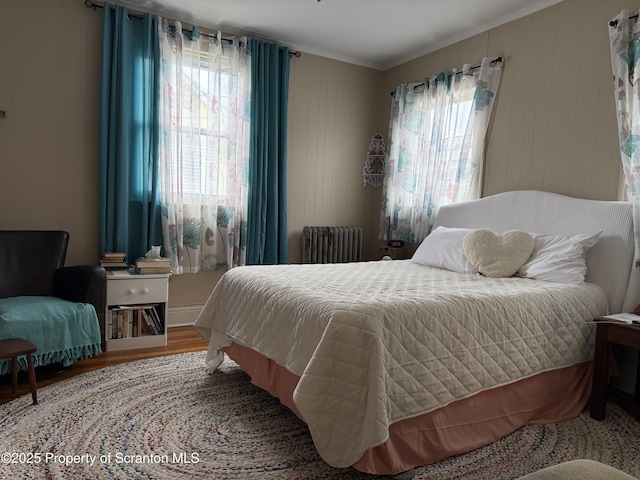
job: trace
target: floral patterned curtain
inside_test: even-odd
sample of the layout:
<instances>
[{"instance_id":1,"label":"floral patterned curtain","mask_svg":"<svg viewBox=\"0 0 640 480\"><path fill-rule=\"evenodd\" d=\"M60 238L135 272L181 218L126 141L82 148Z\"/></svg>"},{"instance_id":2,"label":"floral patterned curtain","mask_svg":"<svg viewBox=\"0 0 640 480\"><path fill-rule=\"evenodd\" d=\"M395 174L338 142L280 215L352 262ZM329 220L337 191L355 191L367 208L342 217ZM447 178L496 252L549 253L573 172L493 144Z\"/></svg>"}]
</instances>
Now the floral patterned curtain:
<instances>
[{"instance_id":1,"label":"floral patterned curtain","mask_svg":"<svg viewBox=\"0 0 640 480\"><path fill-rule=\"evenodd\" d=\"M231 44L222 41L220 34L215 38L199 34L197 26L190 35L184 35L180 21L171 29L164 18L159 24L161 69L160 132L160 186L165 254L172 259L172 271L176 274L229 268L245 264L249 142L251 64L245 40L237 39Z\"/></svg>"},{"instance_id":2,"label":"floral patterned curtain","mask_svg":"<svg viewBox=\"0 0 640 480\"><path fill-rule=\"evenodd\" d=\"M421 84L402 84L395 89L392 102L385 177L383 184L383 199L379 235L380 239L397 239L412 243L420 243L429 233L439 206L479 198L481 189L485 135L501 74L502 60L485 58L479 66L465 65L461 71L452 70L427 79Z\"/></svg>"},{"instance_id":3,"label":"floral patterned curtain","mask_svg":"<svg viewBox=\"0 0 640 480\"><path fill-rule=\"evenodd\" d=\"M609 24L609 32L613 75L621 159L624 175L627 198L633 205L633 214L635 237L636 266L640 265L640 89L635 78L635 70L640 59L640 24L638 20L639 11L633 15L627 10L622 10Z\"/></svg>"}]
</instances>

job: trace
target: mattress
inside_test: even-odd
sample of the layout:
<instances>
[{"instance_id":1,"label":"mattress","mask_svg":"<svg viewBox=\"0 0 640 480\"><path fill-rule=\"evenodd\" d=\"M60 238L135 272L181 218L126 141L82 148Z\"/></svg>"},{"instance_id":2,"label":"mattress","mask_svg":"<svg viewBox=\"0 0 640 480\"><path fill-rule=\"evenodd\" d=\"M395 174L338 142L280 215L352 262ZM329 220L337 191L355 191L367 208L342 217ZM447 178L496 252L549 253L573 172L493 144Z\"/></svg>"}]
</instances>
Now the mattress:
<instances>
[{"instance_id":1,"label":"mattress","mask_svg":"<svg viewBox=\"0 0 640 480\"><path fill-rule=\"evenodd\" d=\"M405 261L320 265L292 265L241 267L226 272L212 293L195 325L201 335L210 339L208 362L213 369L222 359L222 348L234 343L251 348L300 378L292 395L295 407L308 425L320 455L332 466L345 467L356 463L365 452L387 441L391 424L422 415L471 396L545 372L589 361L593 354L594 328L587 322L608 312L607 297L601 288L592 284L559 284L519 278L494 279L421 266Z\"/></svg>"}]
</instances>

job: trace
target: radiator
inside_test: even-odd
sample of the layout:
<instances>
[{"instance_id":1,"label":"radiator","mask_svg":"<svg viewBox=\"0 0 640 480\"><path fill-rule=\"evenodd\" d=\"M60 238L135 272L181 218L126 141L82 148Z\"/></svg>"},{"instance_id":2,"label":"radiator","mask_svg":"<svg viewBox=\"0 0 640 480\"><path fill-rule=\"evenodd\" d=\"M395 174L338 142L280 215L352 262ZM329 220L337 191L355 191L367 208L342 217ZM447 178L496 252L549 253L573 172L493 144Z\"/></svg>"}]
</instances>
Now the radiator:
<instances>
[{"instance_id":1,"label":"radiator","mask_svg":"<svg viewBox=\"0 0 640 480\"><path fill-rule=\"evenodd\" d=\"M303 252L302 259L302 263L332 263L355 262L362 260L362 227L338 227L316 226L306 226L303 228L302 243L302 248Z\"/></svg>"}]
</instances>

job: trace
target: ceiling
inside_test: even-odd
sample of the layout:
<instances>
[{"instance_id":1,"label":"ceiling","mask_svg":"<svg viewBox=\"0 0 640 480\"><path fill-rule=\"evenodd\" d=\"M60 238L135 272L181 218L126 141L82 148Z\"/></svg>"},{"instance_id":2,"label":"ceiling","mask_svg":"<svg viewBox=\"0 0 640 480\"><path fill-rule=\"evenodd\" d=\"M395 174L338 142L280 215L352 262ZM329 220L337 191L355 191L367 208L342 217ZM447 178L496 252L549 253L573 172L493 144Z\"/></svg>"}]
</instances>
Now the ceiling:
<instances>
[{"instance_id":1,"label":"ceiling","mask_svg":"<svg viewBox=\"0 0 640 480\"><path fill-rule=\"evenodd\" d=\"M191 24L225 32L252 36L289 46L294 49L380 70L384 70L554 4L562 0L122 0L121 3L137 11L146 11Z\"/></svg>"}]
</instances>

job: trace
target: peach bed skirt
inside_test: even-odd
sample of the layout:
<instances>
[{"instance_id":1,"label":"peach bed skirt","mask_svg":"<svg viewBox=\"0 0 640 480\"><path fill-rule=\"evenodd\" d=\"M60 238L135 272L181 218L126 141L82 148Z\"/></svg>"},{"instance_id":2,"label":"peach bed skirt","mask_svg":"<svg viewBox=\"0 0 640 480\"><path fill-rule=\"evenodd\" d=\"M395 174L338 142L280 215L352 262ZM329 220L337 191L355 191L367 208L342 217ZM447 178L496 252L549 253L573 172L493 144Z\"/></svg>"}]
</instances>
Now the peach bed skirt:
<instances>
[{"instance_id":1,"label":"peach bed skirt","mask_svg":"<svg viewBox=\"0 0 640 480\"><path fill-rule=\"evenodd\" d=\"M590 395L592 379L592 361L570 367L543 373L508 385L479 393L472 397L458 401L430 413L395 423L389 427L389 438L385 443L367 451L353 467L363 472L384 475L396 474L418 466L435 463L453 455L465 453L498 440L522 426L561 421L578 416L586 406ZM273 361L246 347L234 343L223 350L252 378L252 383L275 396L302 419L293 402L293 393L299 378Z\"/></svg>"}]
</instances>

